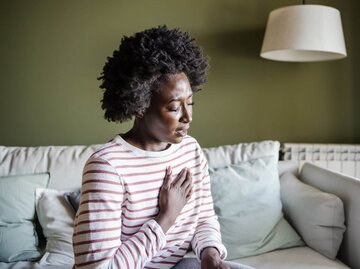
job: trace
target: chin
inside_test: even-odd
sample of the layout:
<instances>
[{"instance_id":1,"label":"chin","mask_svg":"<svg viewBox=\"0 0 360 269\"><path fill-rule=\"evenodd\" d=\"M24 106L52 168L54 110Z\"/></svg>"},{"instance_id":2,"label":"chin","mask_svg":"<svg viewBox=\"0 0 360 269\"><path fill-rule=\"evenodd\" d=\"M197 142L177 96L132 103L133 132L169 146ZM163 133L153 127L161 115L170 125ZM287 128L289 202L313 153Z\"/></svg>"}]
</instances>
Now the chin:
<instances>
[{"instance_id":1,"label":"chin","mask_svg":"<svg viewBox=\"0 0 360 269\"><path fill-rule=\"evenodd\" d=\"M172 138L169 142L173 144L176 144L181 143L184 138L184 136L176 136Z\"/></svg>"}]
</instances>

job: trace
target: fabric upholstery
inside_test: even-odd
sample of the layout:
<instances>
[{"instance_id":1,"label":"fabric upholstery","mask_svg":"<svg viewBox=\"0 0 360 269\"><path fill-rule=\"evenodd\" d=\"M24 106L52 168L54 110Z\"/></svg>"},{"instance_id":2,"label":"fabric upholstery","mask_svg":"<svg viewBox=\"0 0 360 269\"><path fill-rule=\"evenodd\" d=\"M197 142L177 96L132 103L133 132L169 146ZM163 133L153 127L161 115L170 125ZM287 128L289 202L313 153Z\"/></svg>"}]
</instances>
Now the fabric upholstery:
<instances>
[{"instance_id":1,"label":"fabric upholstery","mask_svg":"<svg viewBox=\"0 0 360 269\"><path fill-rule=\"evenodd\" d=\"M77 188L81 187L81 175L84 164L86 160L100 145L92 145L90 146L50 146L30 148L22 147L8 147L0 146L0 175L4 176L11 175L16 175L18 171L24 174L29 173L49 171L52 175L50 188L60 189ZM325 191L334 193L343 200L346 211L346 220L348 227L345 233L344 241L340 249L339 255L340 259L350 263L352 268L360 268L360 257L356 254L360 253L360 240L359 236L360 232L358 223L360 223L359 181L330 172L318 171L311 171L309 176L309 170L305 169L306 165L303 168L304 175L300 174L300 178L305 182ZM240 259L240 261L259 269L282 269L287 268L304 269L313 268L317 269L334 268L344 269L349 267L343 265L338 260L332 261L308 247L297 247L284 250L275 251L268 253ZM48 269L52 268L61 269L72 269L71 265L46 266L42 266L37 263L29 262L6 263L0 262L0 269ZM281 174L290 167L292 172L296 173L296 165L283 161L279 161L279 173ZM330 186L336 190L334 191L325 190ZM218 160L209 164L216 164ZM209 152L205 148L203 152Z\"/></svg>"},{"instance_id":2,"label":"fabric upholstery","mask_svg":"<svg viewBox=\"0 0 360 269\"><path fill-rule=\"evenodd\" d=\"M233 260L231 261L246 265L251 266L257 269L349 269L351 268L345 265L339 260L333 260L329 259L307 246L298 247L290 248L282 250L277 250L270 252L254 256L248 257ZM186 253L186 257L193 257L196 255L192 252Z\"/></svg>"},{"instance_id":3,"label":"fabric upholstery","mask_svg":"<svg viewBox=\"0 0 360 269\"><path fill-rule=\"evenodd\" d=\"M253 267L256 269L326 269L351 269L338 260L331 260L320 254L308 247L296 247L283 250L278 250L260 255L233 260L233 262L236 262ZM10 264L0 263L0 268L3 269L70 269L73 267L69 265L53 266L41 266L41 265L28 262L21 262L14 264ZM192 251L185 255L188 257L196 257Z\"/></svg>"},{"instance_id":4,"label":"fabric upholstery","mask_svg":"<svg viewBox=\"0 0 360 269\"><path fill-rule=\"evenodd\" d=\"M74 211L65 199L64 195L65 191L38 188L36 191L36 209L39 221L42 227L45 236L47 240L46 247L46 251L39 263L42 265L51 265L74 264L72 241L73 228L75 215Z\"/></svg>"},{"instance_id":5,"label":"fabric upholstery","mask_svg":"<svg viewBox=\"0 0 360 269\"><path fill-rule=\"evenodd\" d=\"M277 159L273 156L269 156L251 160L220 169L217 169L210 173L212 194L214 202L214 207L219 219L221 227L222 240L228 250L228 255L227 259L232 259L255 255L281 248L291 247L303 245L302 240L283 217L280 196L280 191L279 178L277 168Z\"/></svg>"},{"instance_id":6,"label":"fabric upholstery","mask_svg":"<svg viewBox=\"0 0 360 269\"><path fill-rule=\"evenodd\" d=\"M360 219L360 180L328 170L309 163L305 163L301 171L299 177L303 182L311 185L321 190L338 196L343 202L345 209L345 221L347 229L345 230L343 241L339 251L338 258L347 261L349 266L353 268L360 268L360 231L359 227Z\"/></svg>"},{"instance_id":7,"label":"fabric upholstery","mask_svg":"<svg viewBox=\"0 0 360 269\"><path fill-rule=\"evenodd\" d=\"M39 187L46 187L48 184L49 174L43 174L26 175L14 176L0 177L0 261L7 262L12 262L22 260L35 260L40 257L41 254L38 248L38 236L35 227L35 189Z\"/></svg>"},{"instance_id":8,"label":"fabric upholstery","mask_svg":"<svg viewBox=\"0 0 360 269\"><path fill-rule=\"evenodd\" d=\"M342 241L345 229L344 220L345 220L343 203L337 196L321 191L298 180L293 174L285 173L281 178L281 195L285 213L293 226L301 235L306 244L323 255L331 259L335 259Z\"/></svg>"},{"instance_id":9,"label":"fabric upholstery","mask_svg":"<svg viewBox=\"0 0 360 269\"><path fill-rule=\"evenodd\" d=\"M260 255L234 260L237 262L247 265L251 266L257 269L314 269L351 269L342 263L338 260L333 260L329 259L312 249L308 247L296 247L294 248L290 248L283 250L278 250Z\"/></svg>"},{"instance_id":10,"label":"fabric upholstery","mask_svg":"<svg viewBox=\"0 0 360 269\"><path fill-rule=\"evenodd\" d=\"M243 143L232 145L226 145L217 147L203 148L204 154L208 162L209 169L215 169L227 167L228 165L235 164L257 158L261 157L270 156L274 156L278 160L280 144L278 141L260 141L262 142Z\"/></svg>"},{"instance_id":11,"label":"fabric upholstery","mask_svg":"<svg viewBox=\"0 0 360 269\"><path fill-rule=\"evenodd\" d=\"M66 199L73 209L75 213L76 213L79 207L80 202L81 190L79 189L71 192L68 192L64 193L64 195L65 199Z\"/></svg>"},{"instance_id":12,"label":"fabric upholstery","mask_svg":"<svg viewBox=\"0 0 360 269\"><path fill-rule=\"evenodd\" d=\"M99 145L93 145L89 146L52 146L30 147L8 147L0 146L0 158L1 162L0 169L0 176L16 175L21 174L35 174L49 172L51 177L48 187L54 189L73 189L81 187L81 183L82 171L86 161L95 150L101 146Z\"/></svg>"}]
</instances>

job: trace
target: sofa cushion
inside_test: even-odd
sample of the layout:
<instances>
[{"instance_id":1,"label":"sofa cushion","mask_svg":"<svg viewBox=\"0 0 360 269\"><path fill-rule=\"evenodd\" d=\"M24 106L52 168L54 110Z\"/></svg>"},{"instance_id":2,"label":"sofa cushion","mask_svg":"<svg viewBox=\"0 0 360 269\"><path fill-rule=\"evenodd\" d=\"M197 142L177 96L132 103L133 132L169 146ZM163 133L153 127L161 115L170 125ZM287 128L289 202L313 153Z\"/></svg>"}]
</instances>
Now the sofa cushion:
<instances>
[{"instance_id":1,"label":"sofa cushion","mask_svg":"<svg viewBox=\"0 0 360 269\"><path fill-rule=\"evenodd\" d=\"M232 164L235 164L266 156L274 156L275 159L278 160L280 145L279 141L272 141L268 140L270 141L266 141L247 143L243 143L231 145L226 145L217 147L203 148L203 151L208 163L210 171L214 169L224 168Z\"/></svg>"},{"instance_id":2,"label":"sofa cushion","mask_svg":"<svg viewBox=\"0 0 360 269\"><path fill-rule=\"evenodd\" d=\"M345 219L343 203L338 197L332 194L321 191L298 180L293 174L285 173L281 178L281 194L285 211L293 225L300 234L308 246L316 250L327 257L332 259L336 258L339 249L343 238L343 234L346 229L344 223Z\"/></svg>"},{"instance_id":3,"label":"sofa cushion","mask_svg":"<svg viewBox=\"0 0 360 269\"><path fill-rule=\"evenodd\" d=\"M21 174L31 174L49 172L51 177L48 187L54 189L73 189L81 187L82 172L86 161L101 145L91 145L89 146L50 146L28 147L8 147L0 146L0 158L1 162L0 169L0 176L16 175Z\"/></svg>"},{"instance_id":4,"label":"sofa cushion","mask_svg":"<svg viewBox=\"0 0 360 269\"><path fill-rule=\"evenodd\" d=\"M279 248L304 245L301 239L283 217L281 209L280 191L278 169L278 160L279 144L276 140L250 143L202 149L209 163L209 167L214 207L219 219L223 241L228 251L228 260L262 253Z\"/></svg>"},{"instance_id":5,"label":"sofa cushion","mask_svg":"<svg viewBox=\"0 0 360 269\"><path fill-rule=\"evenodd\" d=\"M319 253L308 247L304 246L305 247L300 247L290 248L282 250L278 250L259 255L235 260L237 262L247 265L251 266L257 269L323 269L351 269L338 260L332 260L327 258Z\"/></svg>"},{"instance_id":6,"label":"sofa cushion","mask_svg":"<svg viewBox=\"0 0 360 269\"><path fill-rule=\"evenodd\" d=\"M257 269L326 269L351 269L339 260L333 260L329 259L310 248L306 246L301 246L299 247L289 248L287 249L277 250L254 256L248 257L232 260L233 262L246 265L251 266ZM185 258L189 258L196 257L195 252L189 251L191 252L186 253ZM14 269L19 269L17 268L11 268Z\"/></svg>"},{"instance_id":7,"label":"sofa cushion","mask_svg":"<svg viewBox=\"0 0 360 269\"><path fill-rule=\"evenodd\" d=\"M39 262L40 265L56 265L73 264L74 262L72 243L73 226L75 214L73 210L64 197L65 191L38 188L36 191L36 209L39 221L42 227L45 236L47 240L46 249L45 253Z\"/></svg>"},{"instance_id":8,"label":"sofa cushion","mask_svg":"<svg viewBox=\"0 0 360 269\"><path fill-rule=\"evenodd\" d=\"M39 264L35 262L21 261L17 262L11 263L6 263L0 262L0 268L3 269L73 269L73 265L68 264L68 265L48 266L44 266Z\"/></svg>"},{"instance_id":9,"label":"sofa cushion","mask_svg":"<svg viewBox=\"0 0 360 269\"><path fill-rule=\"evenodd\" d=\"M49 173L39 174L14 176L0 177L0 261L5 262L12 262L22 260L37 260L41 255L38 249L38 237L36 231L34 222L35 218L35 189L39 187L44 187L48 186L49 176Z\"/></svg>"},{"instance_id":10,"label":"sofa cushion","mask_svg":"<svg viewBox=\"0 0 360 269\"><path fill-rule=\"evenodd\" d=\"M228 251L228 259L232 259L255 255L281 248L303 245L302 240L283 217L282 212L282 207L280 199L279 182L277 170L277 161L273 156L256 159L238 164L232 165L226 168L218 169L210 173L211 181L211 187L214 203L215 212L218 216L221 227L222 239Z\"/></svg>"}]
</instances>

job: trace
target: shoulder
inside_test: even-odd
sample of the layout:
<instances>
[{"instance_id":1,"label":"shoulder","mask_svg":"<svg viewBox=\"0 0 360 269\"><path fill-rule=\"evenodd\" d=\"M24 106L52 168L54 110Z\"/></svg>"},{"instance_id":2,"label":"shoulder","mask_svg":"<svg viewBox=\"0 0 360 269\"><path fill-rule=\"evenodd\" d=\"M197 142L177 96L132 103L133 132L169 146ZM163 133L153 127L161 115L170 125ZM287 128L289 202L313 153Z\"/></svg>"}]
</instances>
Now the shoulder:
<instances>
[{"instance_id":1,"label":"shoulder","mask_svg":"<svg viewBox=\"0 0 360 269\"><path fill-rule=\"evenodd\" d=\"M106 161L110 161L114 156L125 155L129 153L129 150L128 150L121 144L117 142L116 137L111 140L99 148L90 156L89 160L92 159L92 160L96 159Z\"/></svg>"},{"instance_id":2,"label":"shoulder","mask_svg":"<svg viewBox=\"0 0 360 269\"><path fill-rule=\"evenodd\" d=\"M184 152L193 152L194 154L202 159L203 153L201 147L196 139L191 136L187 135L180 144L180 149Z\"/></svg>"},{"instance_id":3,"label":"shoulder","mask_svg":"<svg viewBox=\"0 0 360 269\"><path fill-rule=\"evenodd\" d=\"M186 135L180 144L181 147L195 147L199 149L200 149L200 145L199 144L195 138L189 135L187 135L187 137Z\"/></svg>"}]
</instances>

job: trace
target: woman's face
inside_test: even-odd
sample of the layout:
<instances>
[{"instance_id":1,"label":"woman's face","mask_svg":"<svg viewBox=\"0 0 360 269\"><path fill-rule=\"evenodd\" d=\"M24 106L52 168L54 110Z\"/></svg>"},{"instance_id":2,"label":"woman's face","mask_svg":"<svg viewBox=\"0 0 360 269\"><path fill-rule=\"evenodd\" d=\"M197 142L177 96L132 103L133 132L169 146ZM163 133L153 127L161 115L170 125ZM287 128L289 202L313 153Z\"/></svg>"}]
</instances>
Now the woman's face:
<instances>
[{"instance_id":1,"label":"woman's face","mask_svg":"<svg viewBox=\"0 0 360 269\"><path fill-rule=\"evenodd\" d=\"M158 142L160 144L167 143L180 143L185 136L192 120L193 93L187 76L183 73L177 73L179 74L169 75L167 80L160 84L159 90L152 96L151 105L141 119L141 124L148 136L152 141L154 143Z\"/></svg>"}]
</instances>

